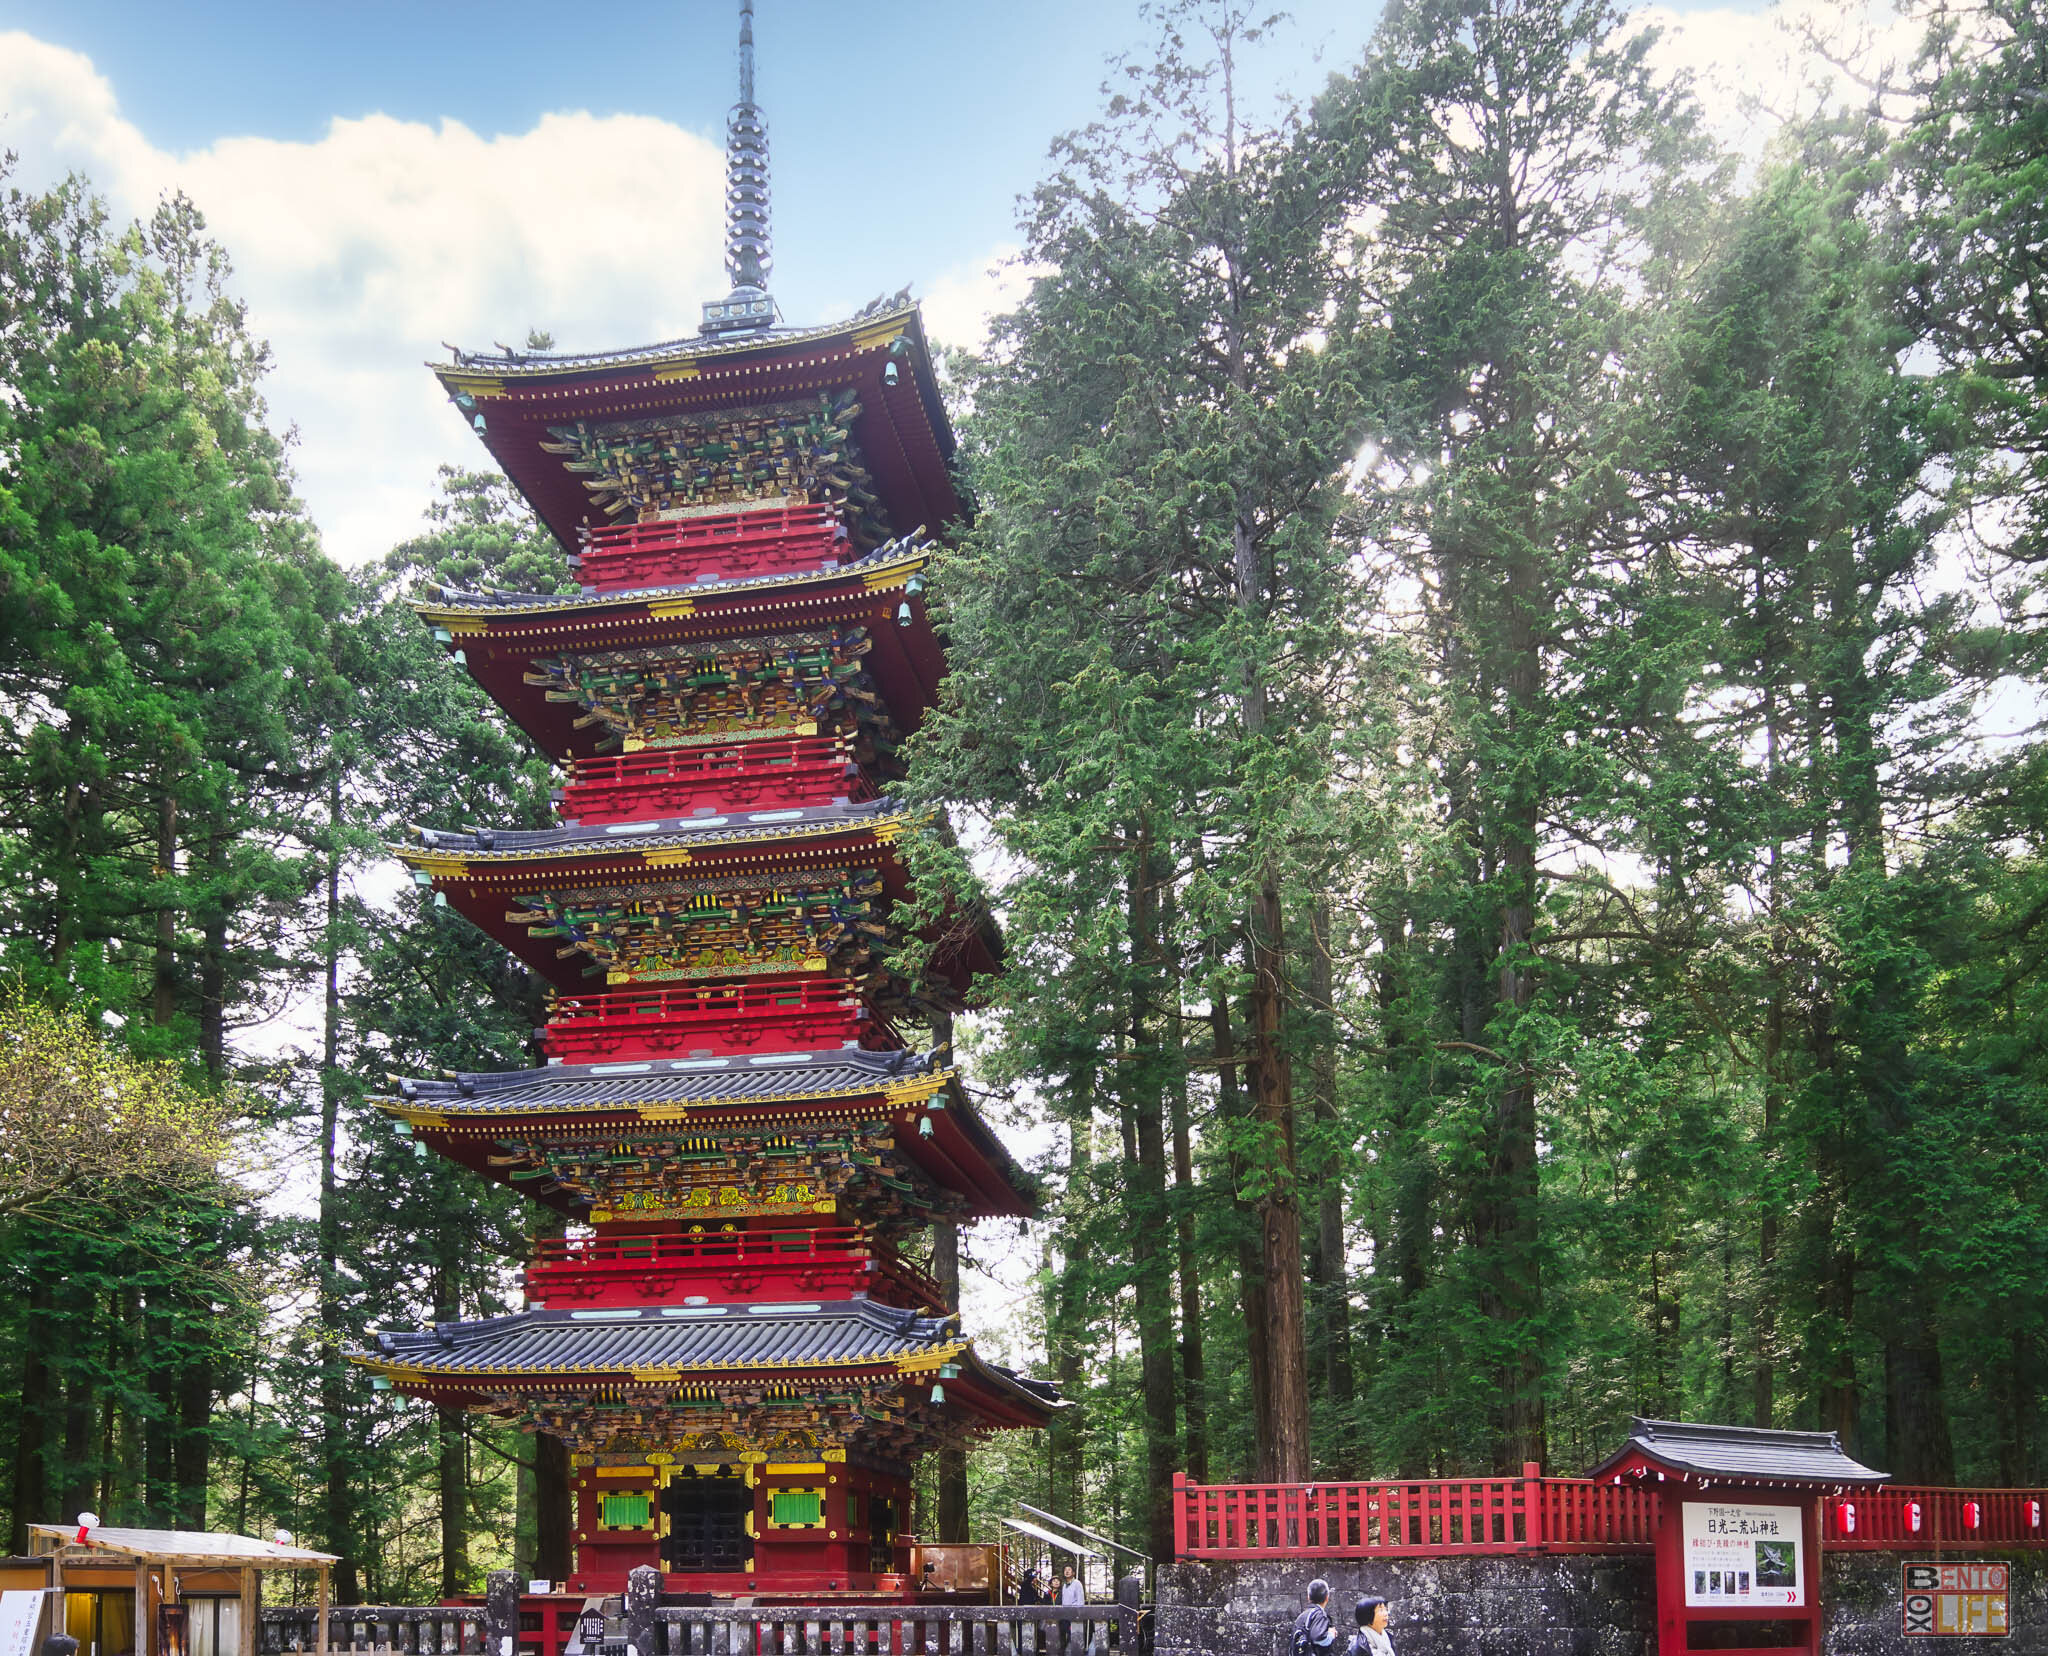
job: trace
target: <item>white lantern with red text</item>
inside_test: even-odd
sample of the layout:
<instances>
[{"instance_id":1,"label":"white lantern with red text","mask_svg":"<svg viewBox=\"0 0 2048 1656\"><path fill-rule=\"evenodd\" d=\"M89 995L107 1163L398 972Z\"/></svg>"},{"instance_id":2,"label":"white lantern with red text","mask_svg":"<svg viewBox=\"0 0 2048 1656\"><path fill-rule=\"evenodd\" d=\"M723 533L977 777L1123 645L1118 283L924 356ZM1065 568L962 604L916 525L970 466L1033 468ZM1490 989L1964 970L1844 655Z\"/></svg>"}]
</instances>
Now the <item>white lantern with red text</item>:
<instances>
[{"instance_id":1,"label":"white lantern with red text","mask_svg":"<svg viewBox=\"0 0 2048 1656\"><path fill-rule=\"evenodd\" d=\"M1916 1501L1908 1501L1904 1507L1904 1514L1907 1527L1910 1533L1918 1534L1922 1526L1922 1505Z\"/></svg>"}]
</instances>

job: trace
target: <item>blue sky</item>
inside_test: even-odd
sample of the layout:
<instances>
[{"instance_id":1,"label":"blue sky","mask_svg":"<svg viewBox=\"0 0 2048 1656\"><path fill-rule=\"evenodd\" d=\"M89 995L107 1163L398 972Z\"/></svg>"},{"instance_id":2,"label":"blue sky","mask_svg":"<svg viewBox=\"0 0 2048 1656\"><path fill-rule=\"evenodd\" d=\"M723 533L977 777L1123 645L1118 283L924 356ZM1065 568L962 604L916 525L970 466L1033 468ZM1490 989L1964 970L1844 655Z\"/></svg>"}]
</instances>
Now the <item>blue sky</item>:
<instances>
[{"instance_id":1,"label":"blue sky","mask_svg":"<svg viewBox=\"0 0 2048 1656\"><path fill-rule=\"evenodd\" d=\"M189 192L232 257L253 328L273 344L272 422L296 431L298 482L331 552L349 562L376 555L417 526L439 463L477 459L421 365L445 341L484 347L544 326L565 349L632 345L694 331L699 303L722 292L720 137L737 82L734 0L617 0L604 8L447 0L147 5L106 0L0 0L0 146L17 150L28 185L83 170L121 214L145 214L168 189ZM966 344L1014 289L988 272L1014 244L1017 198L1041 176L1052 136L1093 116L1108 57L1151 40L1137 0L1041 0L1028 4L758 0L759 93L775 152L775 292L790 322L829 321L910 282L937 337ZM1378 11L1376 0L1296 0L1292 21L1243 68L1251 92L1305 96L1358 59ZM1670 0L1646 15L1670 25L1669 62L1720 74L1724 112L1785 40L1754 0Z\"/></svg>"},{"instance_id":2,"label":"blue sky","mask_svg":"<svg viewBox=\"0 0 2048 1656\"><path fill-rule=\"evenodd\" d=\"M779 293L794 321L851 283L867 292L931 279L1011 234L1016 197L1038 178L1051 136L1092 116L1106 56L1150 38L1135 0L1032 0L1026 4L760 0L759 95L769 114L775 159ZM381 113L413 121L457 120L482 135L527 131L547 111L651 115L714 136L734 95L734 7L730 0L645 0L594 7L454 0L142 5L105 0L16 0L0 5L0 21L83 54L113 83L125 115L157 146L183 153L241 133L314 143L332 118ZM1368 0L1297 0L1275 46L1251 67L1254 80L1303 93L1358 57L1379 8Z\"/></svg>"},{"instance_id":3,"label":"blue sky","mask_svg":"<svg viewBox=\"0 0 2048 1656\"><path fill-rule=\"evenodd\" d=\"M828 4L818 0L759 0L758 95L769 114L775 169L778 293L793 321L851 283L868 291L920 284L1010 235L1016 197L1037 179L1051 136L1092 116L1106 56L1149 38L1135 3L1037 0L1029 4ZM0 21L86 55L117 90L124 114L159 147L182 153L243 133L314 143L332 118L381 113L413 121L455 120L484 135L527 131L547 111L652 115L715 137L735 93L735 8L730 0L654 0L589 8L527 2L259 4L238 0L186 8L79 0L16 0L0 6ZM1342 0L1304 0L1259 78L1311 90L1336 63L1356 60L1378 8Z\"/></svg>"}]
</instances>

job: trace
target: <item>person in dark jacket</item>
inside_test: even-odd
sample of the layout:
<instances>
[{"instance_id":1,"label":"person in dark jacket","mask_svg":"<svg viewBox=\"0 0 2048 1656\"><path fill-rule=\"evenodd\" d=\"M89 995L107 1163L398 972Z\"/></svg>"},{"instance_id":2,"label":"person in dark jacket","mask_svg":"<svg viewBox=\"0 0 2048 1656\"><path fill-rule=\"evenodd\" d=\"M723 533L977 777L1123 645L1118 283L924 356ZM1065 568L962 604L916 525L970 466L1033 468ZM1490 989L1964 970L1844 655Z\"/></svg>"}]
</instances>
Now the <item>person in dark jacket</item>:
<instances>
[{"instance_id":1,"label":"person in dark jacket","mask_svg":"<svg viewBox=\"0 0 2048 1656\"><path fill-rule=\"evenodd\" d=\"M1035 1567L1027 1565L1024 1569L1019 1584L1016 1601L1019 1606L1042 1606L1047 1600ZM1037 1651L1040 1643L1038 1623L1029 1621L1018 1624L1012 1647L1020 1651Z\"/></svg>"},{"instance_id":2,"label":"person in dark jacket","mask_svg":"<svg viewBox=\"0 0 2048 1656\"><path fill-rule=\"evenodd\" d=\"M1395 1656L1387 1633L1389 1610L1386 1601L1373 1595L1358 1599L1355 1615L1359 1630L1348 1647L1346 1656Z\"/></svg>"},{"instance_id":3,"label":"person in dark jacket","mask_svg":"<svg viewBox=\"0 0 2048 1656\"><path fill-rule=\"evenodd\" d=\"M1330 1589L1327 1581L1319 1577L1310 1582L1307 1590L1308 1604L1295 1620L1290 1641L1291 1656L1328 1656L1336 1647L1336 1631L1330 1620L1327 1607Z\"/></svg>"}]
</instances>

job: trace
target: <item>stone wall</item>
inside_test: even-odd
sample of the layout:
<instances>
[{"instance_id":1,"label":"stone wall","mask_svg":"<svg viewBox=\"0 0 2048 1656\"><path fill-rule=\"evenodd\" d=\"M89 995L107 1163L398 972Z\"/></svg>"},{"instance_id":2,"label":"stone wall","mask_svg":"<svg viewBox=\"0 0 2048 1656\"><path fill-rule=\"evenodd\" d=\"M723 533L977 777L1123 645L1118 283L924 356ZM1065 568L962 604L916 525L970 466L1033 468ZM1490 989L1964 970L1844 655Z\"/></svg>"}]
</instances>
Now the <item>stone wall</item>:
<instances>
[{"instance_id":1,"label":"stone wall","mask_svg":"<svg viewBox=\"0 0 2048 1656\"><path fill-rule=\"evenodd\" d=\"M1653 1568L1648 1555L1526 1555L1319 1561L1313 1565L1185 1562L1157 1571L1156 1656L1286 1656L1293 1619L1306 1602L1306 1584L1319 1574L1331 1583L1331 1619L1348 1642L1356 1600L1367 1594L1387 1599L1395 1656L1651 1656L1655 1644Z\"/></svg>"},{"instance_id":2,"label":"stone wall","mask_svg":"<svg viewBox=\"0 0 2048 1656\"><path fill-rule=\"evenodd\" d=\"M1842 1552L1824 1555L1823 1566L1827 1613L1824 1638L1825 1656L2015 1656L2048 1656L2048 1553L2038 1551L2011 1553L1955 1547L1941 1555L1951 1562L1989 1560L2005 1562L2012 1567L2010 1608L2012 1632L2006 1639L1903 1636L1902 1565L1910 1560L1932 1558L1932 1553Z\"/></svg>"},{"instance_id":3,"label":"stone wall","mask_svg":"<svg viewBox=\"0 0 2048 1656\"><path fill-rule=\"evenodd\" d=\"M1292 1620L1305 1602L1307 1582L1319 1574L1331 1583L1332 1621L1348 1640L1356 1599L1367 1594L1388 1599L1395 1656L1655 1656L1655 1576L1649 1555L1512 1554L1479 1557L1320 1561L1316 1563L1186 1562L1162 1566L1157 1573L1156 1656L1286 1656ZM2048 1656L2048 1553L2001 1554L1984 1550L1967 1556L2002 1559L2013 1566L2011 1637L2001 1640L1904 1638L1900 1566L1911 1554L1845 1551L1825 1556L1825 1656Z\"/></svg>"}]
</instances>

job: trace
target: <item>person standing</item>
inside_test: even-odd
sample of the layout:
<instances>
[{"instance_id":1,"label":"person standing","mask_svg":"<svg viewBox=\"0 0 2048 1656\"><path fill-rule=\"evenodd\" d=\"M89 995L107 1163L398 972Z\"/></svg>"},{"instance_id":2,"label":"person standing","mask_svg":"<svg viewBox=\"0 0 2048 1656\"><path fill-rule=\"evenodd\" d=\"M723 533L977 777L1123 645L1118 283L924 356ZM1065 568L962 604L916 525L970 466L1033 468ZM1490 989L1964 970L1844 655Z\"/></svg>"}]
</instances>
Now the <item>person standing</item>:
<instances>
[{"instance_id":1,"label":"person standing","mask_svg":"<svg viewBox=\"0 0 2048 1656\"><path fill-rule=\"evenodd\" d=\"M1358 1600L1355 1613L1359 1630L1351 1642L1345 1656L1395 1656L1387 1631L1389 1620L1389 1607L1384 1599L1368 1596Z\"/></svg>"},{"instance_id":2,"label":"person standing","mask_svg":"<svg viewBox=\"0 0 2048 1656\"><path fill-rule=\"evenodd\" d=\"M1059 1602L1062 1607L1084 1607L1086 1602L1085 1586L1078 1580L1073 1566L1069 1565L1064 1568L1059 1594ZM1079 1625L1085 1638L1086 1624L1062 1621L1060 1625L1060 1643L1062 1651L1066 1652L1069 1647L1072 1629Z\"/></svg>"},{"instance_id":3,"label":"person standing","mask_svg":"<svg viewBox=\"0 0 2048 1656\"><path fill-rule=\"evenodd\" d=\"M1290 1640L1291 1656L1330 1656L1336 1644L1336 1634L1327 1610L1330 1589L1327 1581L1319 1577L1310 1582L1307 1589L1308 1603L1295 1619Z\"/></svg>"},{"instance_id":4,"label":"person standing","mask_svg":"<svg viewBox=\"0 0 2048 1656\"><path fill-rule=\"evenodd\" d=\"M1041 1588L1035 1567L1027 1564L1023 1570L1016 1597L1018 1606L1042 1606L1046 1600L1045 1591ZM1013 1637L1013 1649L1022 1652L1036 1652L1040 1643L1038 1624L1034 1621L1023 1621L1018 1624Z\"/></svg>"}]
</instances>

